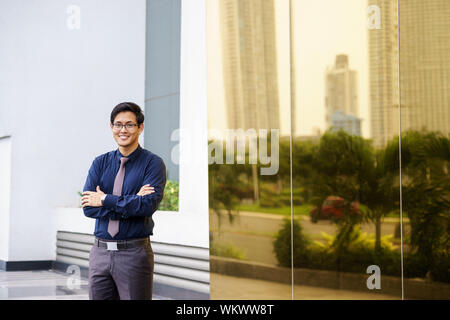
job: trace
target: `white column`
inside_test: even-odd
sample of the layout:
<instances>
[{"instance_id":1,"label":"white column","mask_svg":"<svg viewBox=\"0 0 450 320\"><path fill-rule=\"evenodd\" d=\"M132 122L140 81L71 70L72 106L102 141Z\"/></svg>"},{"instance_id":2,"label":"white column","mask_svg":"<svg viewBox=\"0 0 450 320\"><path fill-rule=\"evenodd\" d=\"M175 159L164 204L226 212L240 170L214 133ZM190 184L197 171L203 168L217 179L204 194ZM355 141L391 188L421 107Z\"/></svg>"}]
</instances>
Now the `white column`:
<instances>
[{"instance_id":1,"label":"white column","mask_svg":"<svg viewBox=\"0 0 450 320\"><path fill-rule=\"evenodd\" d=\"M8 261L9 257L9 235L10 221L9 217L10 213L10 196L11 174L11 137L0 137L0 260Z\"/></svg>"},{"instance_id":2,"label":"white column","mask_svg":"<svg viewBox=\"0 0 450 320\"><path fill-rule=\"evenodd\" d=\"M191 0L182 2L181 11L181 58L180 93L180 171L179 212L158 211L154 216L155 226L153 240L165 242L209 248L208 184L207 119L206 57L206 0Z\"/></svg>"}]
</instances>

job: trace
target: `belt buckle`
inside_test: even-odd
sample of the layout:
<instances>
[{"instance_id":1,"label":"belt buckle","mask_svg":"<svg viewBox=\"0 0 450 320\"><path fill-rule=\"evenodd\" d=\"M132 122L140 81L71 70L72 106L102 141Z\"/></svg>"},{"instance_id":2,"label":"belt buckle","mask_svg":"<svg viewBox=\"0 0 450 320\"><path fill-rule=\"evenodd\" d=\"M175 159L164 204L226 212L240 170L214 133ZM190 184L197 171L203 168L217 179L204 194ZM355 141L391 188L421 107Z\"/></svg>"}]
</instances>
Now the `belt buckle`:
<instances>
[{"instance_id":1,"label":"belt buckle","mask_svg":"<svg viewBox=\"0 0 450 320\"><path fill-rule=\"evenodd\" d=\"M108 242L110 241L106 242L107 246L107 250L110 251L118 251L117 242Z\"/></svg>"}]
</instances>

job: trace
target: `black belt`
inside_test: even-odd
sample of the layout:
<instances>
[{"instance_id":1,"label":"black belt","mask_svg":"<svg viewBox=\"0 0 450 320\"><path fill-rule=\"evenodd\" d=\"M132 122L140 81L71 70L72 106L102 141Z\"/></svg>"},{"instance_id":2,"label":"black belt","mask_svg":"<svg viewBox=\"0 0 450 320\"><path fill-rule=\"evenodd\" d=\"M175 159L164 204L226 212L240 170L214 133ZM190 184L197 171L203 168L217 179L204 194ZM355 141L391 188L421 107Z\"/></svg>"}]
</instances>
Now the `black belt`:
<instances>
[{"instance_id":1,"label":"black belt","mask_svg":"<svg viewBox=\"0 0 450 320\"><path fill-rule=\"evenodd\" d=\"M124 250L124 249L140 247L145 246L150 244L150 239L148 238L134 239L128 240L108 241L96 238L95 239L95 246L101 247L111 251Z\"/></svg>"}]
</instances>

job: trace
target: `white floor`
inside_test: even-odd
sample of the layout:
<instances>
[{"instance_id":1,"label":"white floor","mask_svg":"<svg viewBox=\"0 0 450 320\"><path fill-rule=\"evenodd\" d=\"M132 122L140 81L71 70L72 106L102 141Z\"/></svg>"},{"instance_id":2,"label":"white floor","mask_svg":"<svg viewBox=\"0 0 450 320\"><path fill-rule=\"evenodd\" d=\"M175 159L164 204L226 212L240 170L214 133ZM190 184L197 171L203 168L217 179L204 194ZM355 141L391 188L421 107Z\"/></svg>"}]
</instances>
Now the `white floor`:
<instances>
[{"instance_id":1,"label":"white floor","mask_svg":"<svg viewBox=\"0 0 450 320\"><path fill-rule=\"evenodd\" d=\"M73 275L60 272L48 271L10 271L6 272L0 270L0 300L88 300L88 284L86 279L82 278L77 278ZM153 299L158 300L167 299L167 298L153 295Z\"/></svg>"}]
</instances>

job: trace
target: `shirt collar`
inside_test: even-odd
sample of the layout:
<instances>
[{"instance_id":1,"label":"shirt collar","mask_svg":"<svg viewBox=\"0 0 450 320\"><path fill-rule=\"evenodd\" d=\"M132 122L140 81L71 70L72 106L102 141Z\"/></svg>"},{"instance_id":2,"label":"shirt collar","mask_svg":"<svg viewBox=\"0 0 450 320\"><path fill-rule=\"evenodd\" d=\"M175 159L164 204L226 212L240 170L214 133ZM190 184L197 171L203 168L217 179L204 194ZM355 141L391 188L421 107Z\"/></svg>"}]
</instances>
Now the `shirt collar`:
<instances>
[{"instance_id":1,"label":"shirt collar","mask_svg":"<svg viewBox=\"0 0 450 320\"><path fill-rule=\"evenodd\" d=\"M138 157L142 150L142 148L138 143L138 146L136 150L135 150L129 155L126 157L129 159L128 162L133 160L134 159ZM116 151L116 160L119 162L121 157L124 157L120 152L118 148Z\"/></svg>"}]
</instances>

